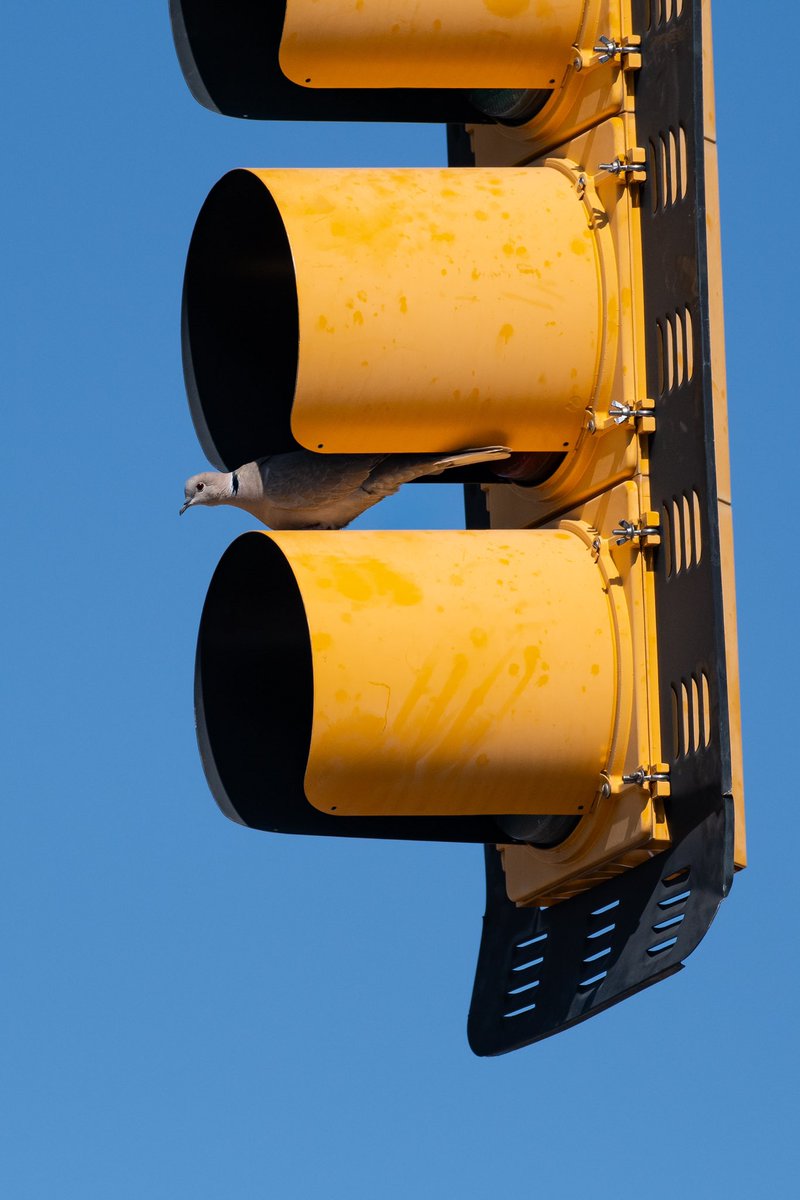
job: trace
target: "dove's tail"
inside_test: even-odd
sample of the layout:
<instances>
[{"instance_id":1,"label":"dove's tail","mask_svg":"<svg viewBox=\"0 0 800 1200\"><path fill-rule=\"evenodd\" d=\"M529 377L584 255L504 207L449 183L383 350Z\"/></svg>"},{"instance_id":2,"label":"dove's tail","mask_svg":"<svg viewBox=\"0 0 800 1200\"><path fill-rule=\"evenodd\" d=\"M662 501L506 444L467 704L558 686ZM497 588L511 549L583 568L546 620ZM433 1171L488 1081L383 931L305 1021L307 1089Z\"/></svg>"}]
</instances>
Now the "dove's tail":
<instances>
[{"instance_id":1,"label":"dove's tail","mask_svg":"<svg viewBox=\"0 0 800 1200\"><path fill-rule=\"evenodd\" d=\"M506 447L491 447L473 448L442 455L408 455L390 454L379 460L367 479L361 486L361 490L369 495L381 498L395 493L401 485L428 476L440 474L452 468L469 466L475 464L508 458L512 452Z\"/></svg>"},{"instance_id":2,"label":"dove's tail","mask_svg":"<svg viewBox=\"0 0 800 1200\"><path fill-rule=\"evenodd\" d=\"M436 459L431 465L428 471L429 474L436 474L455 467L466 467L471 465L505 459L511 455L512 451L506 447L498 446L471 448L456 452Z\"/></svg>"}]
</instances>

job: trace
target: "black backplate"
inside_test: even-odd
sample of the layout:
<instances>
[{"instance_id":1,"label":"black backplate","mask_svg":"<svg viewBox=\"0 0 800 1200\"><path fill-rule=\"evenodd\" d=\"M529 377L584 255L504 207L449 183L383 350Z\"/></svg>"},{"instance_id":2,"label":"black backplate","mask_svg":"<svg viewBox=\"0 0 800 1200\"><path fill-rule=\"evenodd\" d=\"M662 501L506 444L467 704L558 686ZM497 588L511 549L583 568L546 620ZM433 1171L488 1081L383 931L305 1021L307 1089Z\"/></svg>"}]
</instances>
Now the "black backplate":
<instances>
[{"instance_id":1,"label":"black backplate","mask_svg":"<svg viewBox=\"0 0 800 1200\"><path fill-rule=\"evenodd\" d=\"M733 869L733 807L711 381L704 158L701 0L685 0L679 17L662 0L633 0L634 27L642 33L643 65L636 78L637 144L649 149L648 176L641 190L648 392L657 405L657 431L651 439L651 500L665 524L665 536L655 562L662 743L670 760L671 797L666 806L673 843L672 849L590 891L548 909L516 908L507 898L499 853L486 845L487 905L468 1026L469 1044L478 1055L502 1054L559 1032L675 972L705 934L731 884ZM467 518L471 528L487 524L480 488L467 488ZM454 130L450 138L451 164L467 165L465 140Z\"/></svg>"}]
</instances>

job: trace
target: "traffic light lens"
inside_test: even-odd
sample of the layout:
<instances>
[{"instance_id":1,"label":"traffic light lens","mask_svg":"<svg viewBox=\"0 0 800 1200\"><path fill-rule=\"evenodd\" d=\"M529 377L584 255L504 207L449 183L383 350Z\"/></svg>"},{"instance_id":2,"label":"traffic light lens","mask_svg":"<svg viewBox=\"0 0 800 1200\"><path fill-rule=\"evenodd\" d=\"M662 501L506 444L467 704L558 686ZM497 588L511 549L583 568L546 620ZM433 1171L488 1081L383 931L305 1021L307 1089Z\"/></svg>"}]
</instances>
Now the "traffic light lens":
<instances>
[{"instance_id":1,"label":"traffic light lens","mask_svg":"<svg viewBox=\"0 0 800 1200\"><path fill-rule=\"evenodd\" d=\"M502 124L515 125L525 124L540 112L552 94L549 90L510 89L493 90L489 89L471 90L467 95L471 103L481 112Z\"/></svg>"},{"instance_id":2,"label":"traffic light lens","mask_svg":"<svg viewBox=\"0 0 800 1200\"><path fill-rule=\"evenodd\" d=\"M580 817L538 816L509 814L495 818L498 824L506 835L514 842L532 845L540 849L548 849L560 844L577 828Z\"/></svg>"}]
</instances>

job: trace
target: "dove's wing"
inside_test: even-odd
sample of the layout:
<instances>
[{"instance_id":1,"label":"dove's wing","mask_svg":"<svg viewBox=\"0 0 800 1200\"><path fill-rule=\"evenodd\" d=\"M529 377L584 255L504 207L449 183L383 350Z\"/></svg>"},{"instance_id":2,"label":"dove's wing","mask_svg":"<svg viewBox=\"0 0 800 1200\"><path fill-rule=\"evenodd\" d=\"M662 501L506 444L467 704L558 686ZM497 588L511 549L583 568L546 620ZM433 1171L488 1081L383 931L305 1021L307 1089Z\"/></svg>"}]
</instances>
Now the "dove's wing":
<instances>
[{"instance_id":1,"label":"dove's wing","mask_svg":"<svg viewBox=\"0 0 800 1200\"><path fill-rule=\"evenodd\" d=\"M343 501L358 491L384 456L380 455L319 455L302 451L273 456L259 463L264 485L264 492L271 504L283 510L308 509Z\"/></svg>"}]
</instances>

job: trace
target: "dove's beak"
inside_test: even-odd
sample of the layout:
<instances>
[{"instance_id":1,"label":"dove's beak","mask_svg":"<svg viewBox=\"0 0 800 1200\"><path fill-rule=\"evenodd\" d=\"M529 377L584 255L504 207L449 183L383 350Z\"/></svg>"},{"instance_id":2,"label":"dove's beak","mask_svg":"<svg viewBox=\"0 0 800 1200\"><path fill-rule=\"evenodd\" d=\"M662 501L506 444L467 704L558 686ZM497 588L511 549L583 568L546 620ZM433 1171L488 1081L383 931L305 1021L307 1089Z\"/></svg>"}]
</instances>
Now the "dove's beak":
<instances>
[{"instance_id":1,"label":"dove's beak","mask_svg":"<svg viewBox=\"0 0 800 1200\"><path fill-rule=\"evenodd\" d=\"M182 507L181 507L179 511L179 515L183 515L184 512L191 506L192 502L191 500L186 500Z\"/></svg>"}]
</instances>

